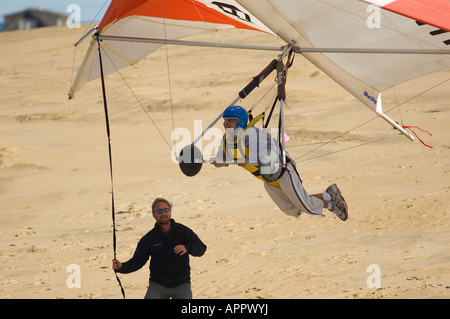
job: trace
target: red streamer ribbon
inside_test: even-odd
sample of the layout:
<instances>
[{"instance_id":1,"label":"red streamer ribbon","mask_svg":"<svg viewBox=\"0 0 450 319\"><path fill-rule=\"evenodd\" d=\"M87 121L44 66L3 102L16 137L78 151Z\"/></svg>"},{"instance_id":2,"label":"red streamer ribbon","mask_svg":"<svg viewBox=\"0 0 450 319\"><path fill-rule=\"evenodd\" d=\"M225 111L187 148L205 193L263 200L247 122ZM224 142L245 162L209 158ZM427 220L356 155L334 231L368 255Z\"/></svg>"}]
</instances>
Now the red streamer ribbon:
<instances>
[{"instance_id":1,"label":"red streamer ribbon","mask_svg":"<svg viewBox=\"0 0 450 319\"><path fill-rule=\"evenodd\" d=\"M414 131L413 128L418 129L421 131L426 133L432 136L432 134L431 133L416 126L408 126L402 125L402 128L407 129L409 129L423 145L429 148L433 148L433 146L428 145L423 142Z\"/></svg>"}]
</instances>

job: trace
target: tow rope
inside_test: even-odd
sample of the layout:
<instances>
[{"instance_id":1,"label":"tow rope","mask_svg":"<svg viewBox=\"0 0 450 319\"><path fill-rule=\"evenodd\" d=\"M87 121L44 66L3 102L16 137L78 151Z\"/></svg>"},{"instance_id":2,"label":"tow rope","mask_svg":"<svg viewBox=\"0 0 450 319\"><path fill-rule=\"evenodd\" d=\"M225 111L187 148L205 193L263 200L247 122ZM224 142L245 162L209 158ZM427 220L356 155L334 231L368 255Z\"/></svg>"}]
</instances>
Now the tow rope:
<instances>
[{"instance_id":1,"label":"tow rope","mask_svg":"<svg viewBox=\"0 0 450 319\"><path fill-rule=\"evenodd\" d=\"M115 215L115 211L113 182L112 159L110 131L106 94L105 83L104 79L102 59L100 41L97 36L99 59L101 78L103 98L105 118L106 122L106 126L108 142L109 160L110 172L112 204L113 241L113 248L114 260L116 257L116 232ZM115 276L119 284L123 298L125 299L125 292L120 280L117 274L117 270L114 270Z\"/></svg>"}]
</instances>

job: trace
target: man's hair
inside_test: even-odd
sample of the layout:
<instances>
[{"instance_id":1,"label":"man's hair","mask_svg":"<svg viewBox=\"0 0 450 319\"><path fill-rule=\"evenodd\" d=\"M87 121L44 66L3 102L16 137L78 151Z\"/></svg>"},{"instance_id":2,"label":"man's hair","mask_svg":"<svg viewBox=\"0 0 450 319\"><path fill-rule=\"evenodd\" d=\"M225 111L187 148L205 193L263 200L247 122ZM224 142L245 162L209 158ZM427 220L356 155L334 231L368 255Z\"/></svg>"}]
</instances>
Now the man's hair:
<instances>
[{"instance_id":1,"label":"man's hair","mask_svg":"<svg viewBox=\"0 0 450 319\"><path fill-rule=\"evenodd\" d=\"M158 202L162 202L166 203L169 207L171 210L172 208L172 203L169 201L163 198L158 197L158 198L155 199L152 204L152 212L156 211L155 210L155 206Z\"/></svg>"}]
</instances>

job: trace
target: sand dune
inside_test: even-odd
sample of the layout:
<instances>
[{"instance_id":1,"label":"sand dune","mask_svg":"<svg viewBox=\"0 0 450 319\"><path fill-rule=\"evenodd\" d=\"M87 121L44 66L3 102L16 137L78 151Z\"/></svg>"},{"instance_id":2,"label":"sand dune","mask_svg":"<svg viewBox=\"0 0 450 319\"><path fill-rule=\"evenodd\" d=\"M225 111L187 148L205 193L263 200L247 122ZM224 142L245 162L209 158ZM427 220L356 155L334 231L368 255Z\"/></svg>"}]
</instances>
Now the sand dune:
<instances>
[{"instance_id":1,"label":"sand dune","mask_svg":"<svg viewBox=\"0 0 450 319\"><path fill-rule=\"evenodd\" d=\"M187 178L171 160L172 141L169 136L175 127L185 127L194 135L194 120L202 120L205 127L273 57L275 53L171 47L156 52L122 74L140 101L139 105L118 74L106 78L111 123L118 246L118 259L125 260L131 257L138 240L155 224L149 210L155 196L169 197L174 203L173 218L193 229L209 247L204 257L191 259L194 298L450 298L450 257L448 247L450 240L450 132L447 121L450 117L449 86L447 82L400 106L401 120L432 132L433 137L420 133L424 141L435 148L430 149L397 135L381 120L371 120L374 114L299 55L288 75L286 124L290 139L287 148L296 160L305 185L311 193L320 192L334 181L339 185L349 205L350 217L345 223L326 211L326 217L301 216L297 219L284 215L271 201L260 182L237 167L216 169L206 164L195 178ZM122 298L111 267L112 250L110 185L105 122L99 81L90 82L72 101L67 101L67 93L76 68L83 58L87 42L74 52L73 44L84 31L62 27L27 31L0 33L2 56L0 68L0 203L2 210L0 217L0 298ZM448 70L405 84L385 96L386 109L395 106L395 100L404 101L448 78ZM121 276L128 298L142 298L146 289L148 266L135 273ZM224 32L223 41L268 42L263 36L241 31ZM69 288L66 282L71 273L69 265L79 265L81 272L81 288ZM378 265L381 276L381 288L368 287L369 265ZM241 103L247 108L260 99L274 82L269 78L252 97ZM316 150L319 143L342 137ZM170 101L168 71L173 94ZM262 109L271 102L263 98ZM170 58L169 70L166 61L166 52ZM398 119L398 110L389 113Z\"/></svg>"}]
</instances>

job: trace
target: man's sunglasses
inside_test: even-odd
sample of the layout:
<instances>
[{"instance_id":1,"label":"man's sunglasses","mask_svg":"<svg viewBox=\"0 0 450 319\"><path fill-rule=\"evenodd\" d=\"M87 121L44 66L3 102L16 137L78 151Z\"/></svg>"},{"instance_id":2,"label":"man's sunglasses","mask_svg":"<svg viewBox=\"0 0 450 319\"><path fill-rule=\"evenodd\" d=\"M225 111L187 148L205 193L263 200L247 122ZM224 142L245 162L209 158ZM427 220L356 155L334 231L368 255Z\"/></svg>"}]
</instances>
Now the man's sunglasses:
<instances>
[{"instance_id":1,"label":"man's sunglasses","mask_svg":"<svg viewBox=\"0 0 450 319\"><path fill-rule=\"evenodd\" d=\"M169 208L165 208L163 209L158 209L154 211L156 214L160 214L164 212L165 213L167 213L171 211L171 209Z\"/></svg>"}]
</instances>

